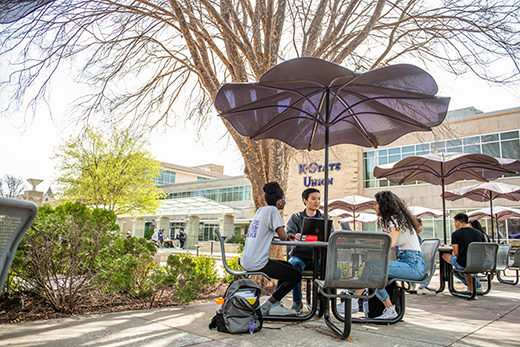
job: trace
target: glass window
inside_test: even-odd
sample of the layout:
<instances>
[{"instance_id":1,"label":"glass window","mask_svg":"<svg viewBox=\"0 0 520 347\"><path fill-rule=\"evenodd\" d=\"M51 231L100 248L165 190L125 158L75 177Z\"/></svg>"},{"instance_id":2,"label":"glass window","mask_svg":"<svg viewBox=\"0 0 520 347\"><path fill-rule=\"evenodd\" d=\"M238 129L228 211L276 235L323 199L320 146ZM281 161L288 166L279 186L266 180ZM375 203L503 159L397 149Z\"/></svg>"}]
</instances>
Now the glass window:
<instances>
[{"instance_id":1,"label":"glass window","mask_svg":"<svg viewBox=\"0 0 520 347\"><path fill-rule=\"evenodd\" d=\"M391 155L400 154L401 152L401 148L399 147L395 148L392 148L388 150L388 154Z\"/></svg>"},{"instance_id":2,"label":"glass window","mask_svg":"<svg viewBox=\"0 0 520 347\"><path fill-rule=\"evenodd\" d=\"M390 163L397 162L401 160L401 155L399 154L395 155L390 155L389 157L389 161Z\"/></svg>"},{"instance_id":3,"label":"glass window","mask_svg":"<svg viewBox=\"0 0 520 347\"><path fill-rule=\"evenodd\" d=\"M375 155L375 151L366 151L368 152L364 152L364 155L368 158L374 157Z\"/></svg>"},{"instance_id":4,"label":"glass window","mask_svg":"<svg viewBox=\"0 0 520 347\"><path fill-rule=\"evenodd\" d=\"M520 142L517 138L516 140L504 141L502 141L502 157L505 158L516 159L520 159Z\"/></svg>"},{"instance_id":5,"label":"glass window","mask_svg":"<svg viewBox=\"0 0 520 347\"><path fill-rule=\"evenodd\" d=\"M444 152L441 150L445 149L446 146L445 141L439 141L432 144L432 150L435 152Z\"/></svg>"},{"instance_id":6,"label":"glass window","mask_svg":"<svg viewBox=\"0 0 520 347\"><path fill-rule=\"evenodd\" d=\"M501 140L514 139L518 139L519 137L518 131L516 129L515 131L505 132L500 134L500 136Z\"/></svg>"},{"instance_id":7,"label":"glass window","mask_svg":"<svg viewBox=\"0 0 520 347\"><path fill-rule=\"evenodd\" d=\"M412 145L408 146L406 146L402 147L402 150L403 156L404 158L404 153L413 153L414 151L414 146Z\"/></svg>"},{"instance_id":8,"label":"glass window","mask_svg":"<svg viewBox=\"0 0 520 347\"><path fill-rule=\"evenodd\" d=\"M471 137L465 138L463 140L463 144L466 145L471 145L480 144L480 136L475 136Z\"/></svg>"},{"instance_id":9,"label":"glass window","mask_svg":"<svg viewBox=\"0 0 520 347\"><path fill-rule=\"evenodd\" d=\"M447 150L446 151L451 153L455 152L458 153L462 153L462 146L458 146L460 147L451 147L447 148Z\"/></svg>"},{"instance_id":10,"label":"glass window","mask_svg":"<svg viewBox=\"0 0 520 347\"><path fill-rule=\"evenodd\" d=\"M447 140L446 142L446 146L449 147L457 147L462 145L462 141L457 139L453 139L455 140Z\"/></svg>"},{"instance_id":11,"label":"glass window","mask_svg":"<svg viewBox=\"0 0 520 347\"><path fill-rule=\"evenodd\" d=\"M387 149L381 149L383 150L378 150L378 156L386 156L387 154Z\"/></svg>"},{"instance_id":12,"label":"glass window","mask_svg":"<svg viewBox=\"0 0 520 347\"><path fill-rule=\"evenodd\" d=\"M481 153L481 150L480 145L468 145L464 146L464 153Z\"/></svg>"},{"instance_id":13,"label":"glass window","mask_svg":"<svg viewBox=\"0 0 520 347\"><path fill-rule=\"evenodd\" d=\"M482 146L482 153L493 157L500 157L500 144L497 142L491 143L483 143Z\"/></svg>"},{"instance_id":14,"label":"glass window","mask_svg":"<svg viewBox=\"0 0 520 347\"><path fill-rule=\"evenodd\" d=\"M499 139L499 135L497 134L490 134L486 135L483 135L481 136L482 140L483 143L487 142L498 141Z\"/></svg>"}]
</instances>

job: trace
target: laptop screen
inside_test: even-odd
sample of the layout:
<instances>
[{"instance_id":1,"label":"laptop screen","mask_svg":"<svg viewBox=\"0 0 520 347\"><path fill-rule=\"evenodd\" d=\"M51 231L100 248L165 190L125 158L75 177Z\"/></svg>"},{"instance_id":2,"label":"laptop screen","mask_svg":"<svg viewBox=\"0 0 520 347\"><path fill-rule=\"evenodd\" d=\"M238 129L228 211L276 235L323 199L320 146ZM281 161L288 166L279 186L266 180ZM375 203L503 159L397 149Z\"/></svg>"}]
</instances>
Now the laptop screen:
<instances>
[{"instance_id":1,"label":"laptop screen","mask_svg":"<svg viewBox=\"0 0 520 347\"><path fill-rule=\"evenodd\" d=\"M323 241L328 242L328 235L325 235L324 230L324 219L320 218L311 218L305 217L302 231L302 235L318 235L318 241ZM329 235L332 228L332 220L328 220L328 226L327 230Z\"/></svg>"}]
</instances>

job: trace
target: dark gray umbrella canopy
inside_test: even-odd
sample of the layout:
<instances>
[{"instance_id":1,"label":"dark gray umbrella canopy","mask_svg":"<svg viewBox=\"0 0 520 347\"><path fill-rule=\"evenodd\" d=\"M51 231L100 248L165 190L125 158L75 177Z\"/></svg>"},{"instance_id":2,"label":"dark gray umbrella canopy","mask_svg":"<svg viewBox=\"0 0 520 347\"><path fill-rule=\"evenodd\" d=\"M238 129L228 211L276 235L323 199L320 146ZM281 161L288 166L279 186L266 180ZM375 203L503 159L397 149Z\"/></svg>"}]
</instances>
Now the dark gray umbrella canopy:
<instances>
[{"instance_id":1,"label":"dark gray umbrella canopy","mask_svg":"<svg viewBox=\"0 0 520 347\"><path fill-rule=\"evenodd\" d=\"M329 146L340 144L354 144L366 147L375 147L388 144L407 133L417 131L427 131L443 122L446 115L449 99L436 97L438 87L434 80L427 72L413 65L401 64L373 70L363 74L355 73L341 66L318 58L304 57L286 61L269 70L256 83L232 83L223 85L216 96L215 105L221 116L227 119L241 135L256 139L278 139L297 149L318 150L326 147L325 138L326 128L330 131ZM328 107L326 95L330 91Z\"/></svg>"},{"instance_id":2,"label":"dark gray umbrella canopy","mask_svg":"<svg viewBox=\"0 0 520 347\"><path fill-rule=\"evenodd\" d=\"M326 220L328 208L328 147L339 144L352 144L368 147L375 147L388 144L407 133L417 131L430 131L432 127L442 124L447 112L449 98L440 98L435 96L438 90L437 84L429 74L416 66L404 64L385 67L362 74L353 72L339 65L315 57L302 57L286 61L270 69L256 83L232 83L223 85L217 94L214 105L241 135L257 140L264 139L278 139L297 149L317 150L325 149L325 186L324 199Z\"/></svg>"}]
</instances>

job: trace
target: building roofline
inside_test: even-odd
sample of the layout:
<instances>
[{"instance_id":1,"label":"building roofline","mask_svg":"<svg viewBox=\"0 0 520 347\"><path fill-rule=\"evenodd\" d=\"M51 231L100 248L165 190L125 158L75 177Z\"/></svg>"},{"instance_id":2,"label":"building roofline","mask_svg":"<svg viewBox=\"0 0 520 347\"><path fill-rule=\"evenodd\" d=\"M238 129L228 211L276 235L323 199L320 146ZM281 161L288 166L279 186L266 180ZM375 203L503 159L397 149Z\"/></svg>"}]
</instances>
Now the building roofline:
<instances>
[{"instance_id":1,"label":"building roofline","mask_svg":"<svg viewBox=\"0 0 520 347\"><path fill-rule=\"evenodd\" d=\"M176 164L169 163L161 161L160 160L161 169L168 169L175 170L175 171L188 173L195 174L204 177L219 178L223 178L230 177L230 176L216 172L212 171L205 170L193 167L188 167Z\"/></svg>"}]
</instances>

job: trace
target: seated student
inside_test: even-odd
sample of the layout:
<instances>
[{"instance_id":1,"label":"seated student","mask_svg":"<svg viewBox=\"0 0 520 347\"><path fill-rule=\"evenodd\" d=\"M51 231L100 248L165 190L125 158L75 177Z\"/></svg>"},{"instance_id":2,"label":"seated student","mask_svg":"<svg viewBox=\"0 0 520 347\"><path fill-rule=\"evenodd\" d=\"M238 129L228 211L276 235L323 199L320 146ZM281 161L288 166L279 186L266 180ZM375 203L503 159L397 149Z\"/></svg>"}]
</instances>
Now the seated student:
<instances>
[{"instance_id":1,"label":"seated student","mask_svg":"<svg viewBox=\"0 0 520 347\"><path fill-rule=\"evenodd\" d=\"M457 269L463 271L466 266L466 262L467 250L470 243L475 242L487 242L483 232L473 228L469 224L469 217L464 213L459 213L454 218L454 222L456 231L452 233L451 241L453 250L453 254L449 253L443 253L443 259ZM458 278L464 285L468 286L468 290L472 292L472 281L467 281L465 277L459 273L454 273L454 276ZM481 284L478 278L476 280L477 288L477 292L481 291Z\"/></svg>"},{"instance_id":2,"label":"seated student","mask_svg":"<svg viewBox=\"0 0 520 347\"><path fill-rule=\"evenodd\" d=\"M390 234L392 240L391 247L398 247L399 251L397 257L397 261L390 261L389 266L388 275L389 279L394 278L403 278L411 281L416 280L421 280L425 277L426 268L416 231L418 224L417 218L411 215L403 201L393 193L389 191L382 191L375 194L376 202L375 211L379 218L378 223L383 232ZM395 319L398 315L392 302L386 290L382 290L376 289L376 296L385 306L383 314L375 319ZM352 299L352 308L358 305L358 299ZM355 291L356 296L362 294L363 289Z\"/></svg>"},{"instance_id":3,"label":"seated student","mask_svg":"<svg viewBox=\"0 0 520 347\"><path fill-rule=\"evenodd\" d=\"M296 311L285 308L281 303L282 298L292 290L301 280L301 273L288 262L269 258L272 241L276 233L283 242L288 238L284 228L284 224L279 211L285 207L286 200L283 191L277 182L271 182L264 185L263 189L265 200L268 206L260 207L255 214L247 233L245 245L240 261L240 265L247 271L257 271L262 272L271 277L279 280L275 291L270 298L261 305L261 311L263 315L296 315Z\"/></svg>"},{"instance_id":4,"label":"seated student","mask_svg":"<svg viewBox=\"0 0 520 347\"><path fill-rule=\"evenodd\" d=\"M473 220L469 223L472 228L473 228L480 231L484 236L486 240L486 242L491 242L490 238L489 237L486 233L478 220Z\"/></svg>"},{"instance_id":5,"label":"seated student","mask_svg":"<svg viewBox=\"0 0 520 347\"><path fill-rule=\"evenodd\" d=\"M293 214L290 218L287 224L287 233L289 237L300 241L305 217L316 218L325 218L319 210L321 202L320 191L315 188L307 188L302 193L302 200L305 206L305 210ZM291 256L288 261L301 273L306 269L312 269L313 251L311 247L294 247L290 254ZM291 309L296 311L299 315L303 312L302 295L301 282L300 281L293 290L293 304ZM333 232L334 228L330 231Z\"/></svg>"}]
</instances>

